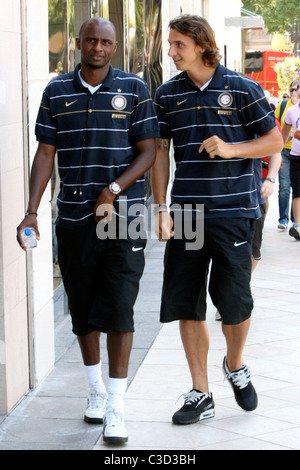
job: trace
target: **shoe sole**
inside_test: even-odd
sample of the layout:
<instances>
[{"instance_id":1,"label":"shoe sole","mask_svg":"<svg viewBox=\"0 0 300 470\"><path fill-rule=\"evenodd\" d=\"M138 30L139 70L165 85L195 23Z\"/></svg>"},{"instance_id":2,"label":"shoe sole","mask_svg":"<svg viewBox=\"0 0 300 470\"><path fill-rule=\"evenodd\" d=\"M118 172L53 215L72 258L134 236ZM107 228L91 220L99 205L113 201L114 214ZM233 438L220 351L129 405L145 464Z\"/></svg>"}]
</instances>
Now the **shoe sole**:
<instances>
[{"instance_id":1,"label":"shoe sole","mask_svg":"<svg viewBox=\"0 0 300 470\"><path fill-rule=\"evenodd\" d=\"M215 416L215 410L213 409L209 409L211 410L204 411L198 418L190 419L192 420L181 421L173 418L172 420L174 424L183 425L193 424L199 421L201 421L212 418Z\"/></svg>"},{"instance_id":2,"label":"shoe sole","mask_svg":"<svg viewBox=\"0 0 300 470\"><path fill-rule=\"evenodd\" d=\"M114 444L120 443L124 443L128 442L128 437L112 436L104 436L103 434L103 441L105 442L116 443Z\"/></svg>"},{"instance_id":3,"label":"shoe sole","mask_svg":"<svg viewBox=\"0 0 300 470\"><path fill-rule=\"evenodd\" d=\"M288 227L284 225L279 224L278 227L278 229L283 230L287 230Z\"/></svg>"},{"instance_id":4,"label":"shoe sole","mask_svg":"<svg viewBox=\"0 0 300 470\"><path fill-rule=\"evenodd\" d=\"M103 424L103 418L95 418L87 417L85 414L84 419L84 421L90 424Z\"/></svg>"}]
</instances>

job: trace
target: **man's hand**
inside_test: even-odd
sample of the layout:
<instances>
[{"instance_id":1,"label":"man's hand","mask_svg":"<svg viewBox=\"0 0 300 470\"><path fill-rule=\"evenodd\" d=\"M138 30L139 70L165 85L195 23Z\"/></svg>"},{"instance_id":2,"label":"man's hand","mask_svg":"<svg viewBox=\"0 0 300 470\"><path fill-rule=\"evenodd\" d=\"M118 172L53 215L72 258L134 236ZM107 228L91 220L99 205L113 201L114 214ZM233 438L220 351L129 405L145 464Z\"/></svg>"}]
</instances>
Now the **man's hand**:
<instances>
[{"instance_id":1,"label":"man's hand","mask_svg":"<svg viewBox=\"0 0 300 470\"><path fill-rule=\"evenodd\" d=\"M114 209L113 202L116 196L109 191L108 186L101 191L101 192L98 197L94 207L94 218L96 222L106 223L111 222L112 218L113 210Z\"/></svg>"},{"instance_id":2,"label":"man's hand","mask_svg":"<svg viewBox=\"0 0 300 470\"><path fill-rule=\"evenodd\" d=\"M215 158L216 155L225 159L230 159L235 157L235 150L234 145L225 143L224 141L217 136L213 136L209 138L205 140L204 140L199 149L199 153L200 153L205 149L211 159Z\"/></svg>"},{"instance_id":3,"label":"man's hand","mask_svg":"<svg viewBox=\"0 0 300 470\"><path fill-rule=\"evenodd\" d=\"M164 242L174 237L173 222L173 220L170 215L167 211L163 211L158 213L155 218L155 232L159 240L159 241Z\"/></svg>"},{"instance_id":4,"label":"man's hand","mask_svg":"<svg viewBox=\"0 0 300 470\"><path fill-rule=\"evenodd\" d=\"M35 214L31 214L26 217L23 220L17 228L17 240L21 248L25 251L27 251L27 249L23 243L21 236L21 231L25 229L26 228L33 228L36 234L37 241L38 240L40 240L40 234L38 228L37 217Z\"/></svg>"},{"instance_id":5,"label":"man's hand","mask_svg":"<svg viewBox=\"0 0 300 470\"><path fill-rule=\"evenodd\" d=\"M265 180L262 185L261 190L261 194L262 198L267 198L271 196L273 194L275 185L271 182L267 180Z\"/></svg>"}]
</instances>

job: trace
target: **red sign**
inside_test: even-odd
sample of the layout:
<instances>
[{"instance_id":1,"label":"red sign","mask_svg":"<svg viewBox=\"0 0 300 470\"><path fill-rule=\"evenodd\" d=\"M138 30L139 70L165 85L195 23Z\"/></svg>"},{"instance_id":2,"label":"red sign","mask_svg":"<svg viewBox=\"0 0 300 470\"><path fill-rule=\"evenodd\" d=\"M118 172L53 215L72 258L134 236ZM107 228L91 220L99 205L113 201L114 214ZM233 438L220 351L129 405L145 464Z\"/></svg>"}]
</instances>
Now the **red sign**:
<instances>
[{"instance_id":1,"label":"red sign","mask_svg":"<svg viewBox=\"0 0 300 470\"><path fill-rule=\"evenodd\" d=\"M293 56L292 52L274 51L257 51L253 52L249 51L250 52L246 52L245 61L245 75L260 83L263 89L267 90L274 96L278 96L279 87L277 80L277 74L274 69L278 62L282 62L288 57Z\"/></svg>"}]
</instances>

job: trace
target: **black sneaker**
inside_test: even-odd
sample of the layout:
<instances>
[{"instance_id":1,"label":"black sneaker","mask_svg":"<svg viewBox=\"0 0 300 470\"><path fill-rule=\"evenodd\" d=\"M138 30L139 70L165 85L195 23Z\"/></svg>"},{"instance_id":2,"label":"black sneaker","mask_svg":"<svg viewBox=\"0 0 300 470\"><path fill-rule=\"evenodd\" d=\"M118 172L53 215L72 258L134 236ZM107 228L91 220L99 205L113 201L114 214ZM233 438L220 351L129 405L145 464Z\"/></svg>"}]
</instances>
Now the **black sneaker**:
<instances>
[{"instance_id":1,"label":"black sneaker","mask_svg":"<svg viewBox=\"0 0 300 470\"><path fill-rule=\"evenodd\" d=\"M206 419L211 418L215 416L214 403L213 398L211 393L203 393L194 389L189 392L183 395L185 400L183 407L179 410L173 415L172 420L174 424L191 424Z\"/></svg>"},{"instance_id":2,"label":"black sneaker","mask_svg":"<svg viewBox=\"0 0 300 470\"><path fill-rule=\"evenodd\" d=\"M227 378L233 389L236 401L241 408L246 411L252 411L257 408L258 400L256 392L250 380L250 371L247 365L243 365L241 369L231 371L228 369L227 362L225 356L223 363L223 371L226 378Z\"/></svg>"},{"instance_id":3,"label":"black sneaker","mask_svg":"<svg viewBox=\"0 0 300 470\"><path fill-rule=\"evenodd\" d=\"M290 228L289 233L290 236L295 238L298 241L300 241L300 231L293 226L293 227Z\"/></svg>"}]
</instances>

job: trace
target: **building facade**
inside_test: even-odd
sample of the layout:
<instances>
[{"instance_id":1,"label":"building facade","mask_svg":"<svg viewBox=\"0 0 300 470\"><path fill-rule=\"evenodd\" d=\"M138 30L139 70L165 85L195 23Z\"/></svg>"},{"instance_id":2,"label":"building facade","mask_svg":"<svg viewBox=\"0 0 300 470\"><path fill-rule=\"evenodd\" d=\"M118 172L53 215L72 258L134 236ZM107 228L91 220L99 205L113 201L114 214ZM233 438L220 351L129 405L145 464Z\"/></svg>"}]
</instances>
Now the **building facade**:
<instances>
[{"instance_id":1,"label":"building facade","mask_svg":"<svg viewBox=\"0 0 300 470\"><path fill-rule=\"evenodd\" d=\"M56 244L53 227L56 214L56 202L59 180L56 169L41 202L38 219L41 236L38 248L26 254L20 249L16 241L16 227L24 217L29 195L29 173L37 146L34 132L36 115L44 88L53 77L74 69L80 58L74 45L81 23L91 16L102 16L110 19L116 26L119 44L117 53L114 57L113 66L135 73L146 80L153 97L157 86L177 73L167 54L168 23L170 19L183 13L192 13L206 17L216 32L216 38L225 64L230 68L241 71L241 27L225 27L225 17L240 17L242 2L237 0L136 0L11 0L1 4L0 28L2 72L0 78L0 136L2 144L0 148L0 388L0 415L8 414L29 389L37 387L50 372L55 363L54 342L55 338L53 293L60 283L59 269L56 262ZM150 186L148 182L146 196L150 199Z\"/></svg>"}]
</instances>

